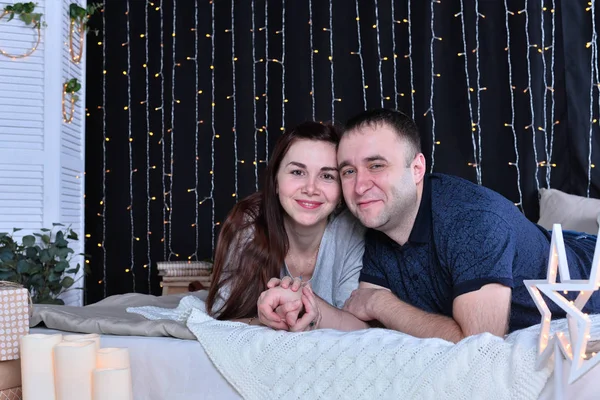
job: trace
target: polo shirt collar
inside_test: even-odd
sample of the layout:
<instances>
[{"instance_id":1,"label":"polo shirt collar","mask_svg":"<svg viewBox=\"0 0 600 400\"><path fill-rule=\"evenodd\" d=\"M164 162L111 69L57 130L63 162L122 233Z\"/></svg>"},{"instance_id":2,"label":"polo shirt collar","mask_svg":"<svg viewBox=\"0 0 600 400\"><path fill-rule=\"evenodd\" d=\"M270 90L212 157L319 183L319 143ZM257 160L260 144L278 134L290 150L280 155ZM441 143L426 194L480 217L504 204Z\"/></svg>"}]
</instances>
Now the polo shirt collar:
<instances>
[{"instance_id":1,"label":"polo shirt collar","mask_svg":"<svg viewBox=\"0 0 600 400\"><path fill-rule=\"evenodd\" d=\"M408 240L409 242L420 243L429 243L430 237L432 216L431 199L431 177L429 174L425 174L423 181L424 182L422 196L417 215Z\"/></svg>"}]
</instances>

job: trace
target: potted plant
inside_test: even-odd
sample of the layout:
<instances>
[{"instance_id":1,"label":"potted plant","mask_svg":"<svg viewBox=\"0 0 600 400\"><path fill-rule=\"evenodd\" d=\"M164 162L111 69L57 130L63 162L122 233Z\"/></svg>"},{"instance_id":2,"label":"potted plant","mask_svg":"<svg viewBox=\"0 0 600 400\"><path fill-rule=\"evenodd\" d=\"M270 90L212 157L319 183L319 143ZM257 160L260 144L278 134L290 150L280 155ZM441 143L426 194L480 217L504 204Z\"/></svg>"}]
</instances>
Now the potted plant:
<instances>
[{"instance_id":1,"label":"potted plant","mask_svg":"<svg viewBox=\"0 0 600 400\"><path fill-rule=\"evenodd\" d=\"M21 229L15 228L12 233L0 233L0 279L19 283L29 290L33 303L48 304L64 304L63 300L57 297L69 290L81 289L72 287L76 281L69 275L76 275L81 267L79 263L73 268L70 264L71 258L75 255L74 250L69 247L69 240L78 240L78 235L69 226L54 232L55 227L64 227L64 225L55 223L52 229L42 228L40 233L23 236L20 242L13 237L14 233ZM84 274L89 272L86 264Z\"/></svg>"}]
</instances>

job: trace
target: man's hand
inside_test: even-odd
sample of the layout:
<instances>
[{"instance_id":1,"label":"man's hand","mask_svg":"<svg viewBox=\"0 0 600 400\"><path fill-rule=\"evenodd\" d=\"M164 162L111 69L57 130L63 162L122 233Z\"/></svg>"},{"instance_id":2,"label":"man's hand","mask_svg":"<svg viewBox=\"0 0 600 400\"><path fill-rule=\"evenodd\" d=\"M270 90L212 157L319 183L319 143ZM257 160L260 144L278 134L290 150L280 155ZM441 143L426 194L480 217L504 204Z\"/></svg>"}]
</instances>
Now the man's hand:
<instances>
[{"instance_id":1,"label":"man's hand","mask_svg":"<svg viewBox=\"0 0 600 400\"><path fill-rule=\"evenodd\" d=\"M358 288L352 292L350 296L346 301L342 310L348 311L362 321L370 321L376 319L372 312L373 304L378 301L377 296L380 296L383 292L387 292L387 289L379 288Z\"/></svg>"},{"instance_id":2,"label":"man's hand","mask_svg":"<svg viewBox=\"0 0 600 400\"><path fill-rule=\"evenodd\" d=\"M290 324L293 325L295 324L303 304L301 298L303 292L295 292L291 290L280 287L274 287L263 292L259 297L257 304L258 316L261 323L274 329L283 330L289 330Z\"/></svg>"}]
</instances>

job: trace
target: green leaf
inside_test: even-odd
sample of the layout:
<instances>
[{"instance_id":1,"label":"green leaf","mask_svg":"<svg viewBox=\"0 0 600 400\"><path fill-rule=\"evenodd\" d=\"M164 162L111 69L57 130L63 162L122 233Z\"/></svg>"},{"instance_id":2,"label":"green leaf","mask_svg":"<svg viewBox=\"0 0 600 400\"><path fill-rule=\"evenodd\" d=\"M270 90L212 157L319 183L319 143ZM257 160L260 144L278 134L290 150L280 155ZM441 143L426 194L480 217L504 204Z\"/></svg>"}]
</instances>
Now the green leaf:
<instances>
[{"instance_id":1,"label":"green leaf","mask_svg":"<svg viewBox=\"0 0 600 400\"><path fill-rule=\"evenodd\" d=\"M4 236L10 235L6 232L0 232L0 239L6 237Z\"/></svg>"},{"instance_id":2,"label":"green leaf","mask_svg":"<svg viewBox=\"0 0 600 400\"><path fill-rule=\"evenodd\" d=\"M54 272L51 272L48 277L48 281L51 282L55 282L60 281L61 275Z\"/></svg>"},{"instance_id":3,"label":"green leaf","mask_svg":"<svg viewBox=\"0 0 600 400\"><path fill-rule=\"evenodd\" d=\"M32 265L29 271L29 275L32 276L39 274L43 272L43 268L42 268L41 264L32 264Z\"/></svg>"},{"instance_id":4,"label":"green leaf","mask_svg":"<svg viewBox=\"0 0 600 400\"><path fill-rule=\"evenodd\" d=\"M13 233L17 232L22 230L22 228L13 228Z\"/></svg>"},{"instance_id":5,"label":"green leaf","mask_svg":"<svg viewBox=\"0 0 600 400\"><path fill-rule=\"evenodd\" d=\"M13 251L10 250L12 249L6 248L0 248L0 261L4 262L7 261L14 259L14 255Z\"/></svg>"},{"instance_id":6,"label":"green leaf","mask_svg":"<svg viewBox=\"0 0 600 400\"><path fill-rule=\"evenodd\" d=\"M44 244L48 245L50 243L50 239L51 240L49 235L42 235L42 240Z\"/></svg>"},{"instance_id":7,"label":"green leaf","mask_svg":"<svg viewBox=\"0 0 600 400\"><path fill-rule=\"evenodd\" d=\"M17 275L15 271L0 271L0 280L3 280L15 282L17 281Z\"/></svg>"},{"instance_id":8,"label":"green leaf","mask_svg":"<svg viewBox=\"0 0 600 400\"><path fill-rule=\"evenodd\" d=\"M43 228L39 230L42 232L49 232L52 230L48 228Z\"/></svg>"},{"instance_id":9,"label":"green leaf","mask_svg":"<svg viewBox=\"0 0 600 400\"><path fill-rule=\"evenodd\" d=\"M45 264L46 263L48 263L51 259L48 249L42 249L39 254L40 256L40 261Z\"/></svg>"},{"instance_id":10,"label":"green leaf","mask_svg":"<svg viewBox=\"0 0 600 400\"><path fill-rule=\"evenodd\" d=\"M56 234L56 238L54 244L55 242L56 247L60 248L67 247L68 243L64 238L64 235L62 231L58 231Z\"/></svg>"},{"instance_id":11,"label":"green leaf","mask_svg":"<svg viewBox=\"0 0 600 400\"><path fill-rule=\"evenodd\" d=\"M25 13L27 14L21 14L19 18L27 25L30 25L33 19L32 14L31 14Z\"/></svg>"},{"instance_id":12,"label":"green leaf","mask_svg":"<svg viewBox=\"0 0 600 400\"><path fill-rule=\"evenodd\" d=\"M26 250L26 257L30 259L38 259L38 251L36 247L28 247Z\"/></svg>"},{"instance_id":13,"label":"green leaf","mask_svg":"<svg viewBox=\"0 0 600 400\"><path fill-rule=\"evenodd\" d=\"M67 248L58 248L56 251L56 255L61 261L65 261L67 259L69 252L71 249Z\"/></svg>"},{"instance_id":14,"label":"green leaf","mask_svg":"<svg viewBox=\"0 0 600 400\"><path fill-rule=\"evenodd\" d=\"M21 274L29 274L31 266L31 264L26 260L20 260L17 264L17 272Z\"/></svg>"},{"instance_id":15,"label":"green leaf","mask_svg":"<svg viewBox=\"0 0 600 400\"><path fill-rule=\"evenodd\" d=\"M14 17L15 13L13 12L11 12L7 21L11 21Z\"/></svg>"},{"instance_id":16,"label":"green leaf","mask_svg":"<svg viewBox=\"0 0 600 400\"><path fill-rule=\"evenodd\" d=\"M64 288L68 288L72 286L74 283L74 279L68 276L66 278L65 276L61 283Z\"/></svg>"},{"instance_id":17,"label":"green leaf","mask_svg":"<svg viewBox=\"0 0 600 400\"><path fill-rule=\"evenodd\" d=\"M34 246L36 241L35 237L31 235L27 235L23 237L22 242L24 246L29 247Z\"/></svg>"},{"instance_id":18,"label":"green leaf","mask_svg":"<svg viewBox=\"0 0 600 400\"><path fill-rule=\"evenodd\" d=\"M52 282L48 284L48 288L49 288L51 293L55 294L55 295L60 293L63 288L62 287L61 283L58 281L54 282Z\"/></svg>"},{"instance_id":19,"label":"green leaf","mask_svg":"<svg viewBox=\"0 0 600 400\"><path fill-rule=\"evenodd\" d=\"M53 227L60 226L64 226L64 224L60 223L52 223Z\"/></svg>"},{"instance_id":20,"label":"green leaf","mask_svg":"<svg viewBox=\"0 0 600 400\"><path fill-rule=\"evenodd\" d=\"M44 278L42 275L36 274L32 274L29 280L29 285L35 288L38 288L43 286L44 284Z\"/></svg>"},{"instance_id":21,"label":"green leaf","mask_svg":"<svg viewBox=\"0 0 600 400\"><path fill-rule=\"evenodd\" d=\"M75 275L79 272L80 268L80 266L78 263L76 268L72 268L65 271L65 273L70 274L75 274Z\"/></svg>"},{"instance_id":22,"label":"green leaf","mask_svg":"<svg viewBox=\"0 0 600 400\"><path fill-rule=\"evenodd\" d=\"M58 250L59 249L54 246L51 245L48 249L48 252L50 259L48 262L54 261L57 256Z\"/></svg>"},{"instance_id":23,"label":"green leaf","mask_svg":"<svg viewBox=\"0 0 600 400\"><path fill-rule=\"evenodd\" d=\"M70 231L69 236L68 234L67 239L72 240L78 240L78 236L76 232L72 231Z\"/></svg>"},{"instance_id":24,"label":"green leaf","mask_svg":"<svg viewBox=\"0 0 600 400\"><path fill-rule=\"evenodd\" d=\"M54 269L57 272L62 272L66 270L69 266L69 263L66 261L61 261L57 263Z\"/></svg>"},{"instance_id":25,"label":"green leaf","mask_svg":"<svg viewBox=\"0 0 600 400\"><path fill-rule=\"evenodd\" d=\"M64 301L61 299L56 299L49 297L45 297L36 302L36 304L41 304L60 305L64 305Z\"/></svg>"}]
</instances>

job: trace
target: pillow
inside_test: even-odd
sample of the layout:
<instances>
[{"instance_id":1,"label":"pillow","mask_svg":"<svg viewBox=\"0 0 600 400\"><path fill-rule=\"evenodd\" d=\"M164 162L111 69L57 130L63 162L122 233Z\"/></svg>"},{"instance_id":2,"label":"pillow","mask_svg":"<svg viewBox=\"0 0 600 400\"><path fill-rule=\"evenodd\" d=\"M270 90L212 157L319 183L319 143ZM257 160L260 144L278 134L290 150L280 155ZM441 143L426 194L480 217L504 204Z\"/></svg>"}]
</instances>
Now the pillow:
<instances>
[{"instance_id":1,"label":"pillow","mask_svg":"<svg viewBox=\"0 0 600 400\"><path fill-rule=\"evenodd\" d=\"M553 224L561 224L563 230L570 230L587 233L595 235L598 234L600 222L600 199L589 198L568 194L555 189L545 189L543 188L539 190L540 196L540 218L537 224L549 230L552 229Z\"/></svg>"}]
</instances>

